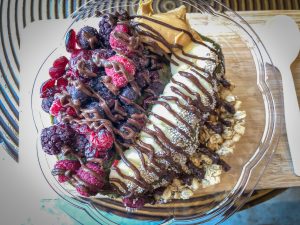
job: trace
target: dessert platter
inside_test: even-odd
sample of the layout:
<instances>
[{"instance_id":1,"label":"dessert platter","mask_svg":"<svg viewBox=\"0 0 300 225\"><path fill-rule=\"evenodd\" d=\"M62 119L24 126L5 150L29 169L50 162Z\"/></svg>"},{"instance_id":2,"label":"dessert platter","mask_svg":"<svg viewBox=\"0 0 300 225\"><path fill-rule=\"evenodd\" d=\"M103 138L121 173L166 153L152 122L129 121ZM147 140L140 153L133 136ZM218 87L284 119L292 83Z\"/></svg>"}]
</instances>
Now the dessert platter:
<instances>
[{"instance_id":1,"label":"dessert platter","mask_svg":"<svg viewBox=\"0 0 300 225\"><path fill-rule=\"evenodd\" d=\"M122 9L111 12L95 12L96 16L90 24L87 19L82 26L71 26L65 35L64 50L51 56L51 66L47 66L48 74L40 84L39 94L43 117L50 121L40 129L38 148L46 154L51 173L61 188L76 198L98 205L100 209L114 212L110 205L121 207L126 212L146 214L162 218L173 216L162 213L171 214L183 205L176 214L180 215L185 207L196 207L199 201L206 201L203 196L222 192L219 201L208 205L213 209L237 190L244 191L238 188L246 179L239 178L246 170L244 166L256 157L260 157L255 147L259 142L265 128L258 122L266 113L262 97L257 95L254 100L258 105L244 106L245 95L250 94L240 80L245 79L250 86L256 84L256 80L232 76L232 68L228 70L231 75L227 77L227 60L237 56L223 53L223 41L209 37L194 29L188 18L186 4L163 13L154 11L152 0L139 2L136 14ZM256 65L252 62L249 69L255 73ZM225 44L224 48L226 52L234 46ZM249 139L248 128L252 132L257 132ZM252 115L254 111L260 114L257 119ZM236 71L242 68L236 61ZM252 94L261 91L251 88ZM248 125L248 111L252 125ZM240 144L246 142L245 137L252 144ZM253 101L250 96L248 104Z\"/></svg>"}]
</instances>

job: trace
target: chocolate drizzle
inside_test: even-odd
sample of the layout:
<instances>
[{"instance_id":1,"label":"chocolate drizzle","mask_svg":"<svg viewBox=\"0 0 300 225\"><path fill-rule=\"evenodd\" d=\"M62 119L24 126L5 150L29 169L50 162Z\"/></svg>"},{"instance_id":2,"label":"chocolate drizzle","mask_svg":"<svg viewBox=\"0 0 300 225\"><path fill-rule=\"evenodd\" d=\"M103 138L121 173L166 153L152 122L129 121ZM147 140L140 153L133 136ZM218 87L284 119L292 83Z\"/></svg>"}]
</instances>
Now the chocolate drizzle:
<instances>
[{"instance_id":1,"label":"chocolate drizzle","mask_svg":"<svg viewBox=\"0 0 300 225\"><path fill-rule=\"evenodd\" d=\"M200 125L203 125L207 119L206 115L214 110L217 105L217 94L216 90L217 80L214 72L213 75L208 71L179 56L174 50L179 49L185 57L192 58L217 63L215 59L198 56L186 53L181 45L168 43L158 32L148 25L134 21L132 24L139 36L146 36L161 43L179 60L191 66L193 68L188 72L179 71L179 75L188 80L200 90L201 94L192 90L192 89L182 82L173 78L171 80L171 91L178 96L160 96L158 100L150 100L149 103L162 106L177 120L178 124L175 124L166 118L151 111L148 115L153 117L160 121L173 130L176 130L184 140L189 140L191 135L195 135L194 130L196 125L191 125L186 118L174 111L169 102L175 103L177 107L191 113L197 117ZM170 169L175 171L175 174L191 174L189 169L183 168L183 164L190 165L189 157L197 150L197 146L191 153L184 147L174 144L159 127L152 123L150 118L142 131L152 139L163 151L155 150L153 145L143 142L139 137L130 147L136 151L141 163L139 167L130 162L123 153L120 153L122 160L125 164L134 174L134 176L125 176L117 166L114 170L122 180L112 176L109 181L125 193L124 194L132 193L129 195L138 196L152 191L155 185L161 186L162 178L164 174L168 174ZM131 19L138 18L142 18L153 22L177 31L183 32L189 36L193 42L204 46L219 56L220 53L203 42L196 40L190 32L177 28L173 26L151 18L142 16L132 16ZM208 149L200 148L199 152L206 155L212 159L214 163L219 164L227 171L229 167L217 154ZM152 49L156 49L172 63L178 66L177 62L171 60L167 53L159 47L156 42L146 41L145 45ZM141 170L154 174L153 178L148 180L141 174ZM128 137L134 137L133 132L128 131ZM211 91L208 92L207 85L211 85ZM134 188L125 182L134 183ZM177 156L181 158L179 161L175 160ZM203 170L200 176L204 177ZM124 37L118 37L128 40ZM207 83L205 86L202 82ZM152 127L151 130L148 126Z\"/></svg>"},{"instance_id":2,"label":"chocolate drizzle","mask_svg":"<svg viewBox=\"0 0 300 225\"><path fill-rule=\"evenodd\" d=\"M229 166L212 150L195 145L191 140L197 142L198 128L205 124L207 119L207 114L212 113L216 107L218 99L216 75L178 55L178 49L185 57L217 63L215 59L193 55L184 51L184 46L168 43L161 34L147 24L131 21L132 35L116 31L111 34L119 42L127 46L129 51L143 58L142 50L149 49L153 51L175 65L180 65L176 61L171 59L170 55L161 48L156 42L162 43L176 59L192 67L188 72L179 71L179 76L193 84L200 91L194 91L195 88L189 87L179 79L171 78L170 88L172 96L165 95L157 96L155 90L141 87L135 79L135 75L128 72L121 63L100 58L99 56L93 57L93 61L97 66L112 69L125 76L136 95L141 96L142 90L151 94L155 98L147 102L151 104L161 106L172 116L173 120L153 112L147 112L142 106L119 94L119 99L125 104L138 109L141 113L134 113L128 118L128 114L117 99L112 106L98 93L88 85L79 80L71 81L71 85L84 94L96 100L103 111L103 116L96 108L88 109L82 108L80 100L74 101L68 93L63 93L61 100L62 106L70 106L76 110L76 116L64 115L62 119L63 122L75 123L85 125L94 130L105 128L114 135L114 149L121 160L130 170L129 175L116 166L112 166L110 170L119 176L110 178L110 184L123 196L137 196L153 192L154 187L166 186L172 179L167 179L172 173L172 178L193 174L193 167L190 158L196 151L211 158L213 162L222 166L225 171L229 170ZM196 40L192 33L146 16L133 16L129 19L141 18L161 25L167 28L182 32L188 35L194 43L202 45L219 56L220 52L201 41ZM97 193L103 191L94 185L90 185L68 171L54 169L53 175L65 175L71 178L73 185ZM77 68L80 74L87 78L98 77L96 73L88 70L84 61L78 61ZM120 90L112 84L111 78L107 76L102 76L101 81L112 94L118 95ZM136 165L133 160L126 156L125 148L135 151L140 159L141 165ZM160 126L154 123L151 117L159 121L175 133L174 137L169 137ZM147 143L138 137L140 132L153 140L158 149L154 145ZM100 176L85 166L79 156L75 154L85 170L101 180ZM85 35L90 44L91 48L94 48L94 38ZM116 123L122 122L127 119L126 124L122 125L120 129L115 127ZM189 121L189 116L196 118L197 125ZM108 16L108 21L115 24L115 18ZM143 41L142 36L149 37L152 41ZM144 75L147 85L151 82L147 75ZM65 154L74 154L70 149L66 149ZM96 163L102 164L101 160L94 159ZM230 105L222 105L230 111ZM179 108L183 113L176 112L175 108ZM120 137L125 142L120 142L116 136ZM129 24L127 20L120 23ZM211 85L211 91L206 87ZM153 55L148 55L150 60ZM204 176L203 170L200 176Z\"/></svg>"}]
</instances>

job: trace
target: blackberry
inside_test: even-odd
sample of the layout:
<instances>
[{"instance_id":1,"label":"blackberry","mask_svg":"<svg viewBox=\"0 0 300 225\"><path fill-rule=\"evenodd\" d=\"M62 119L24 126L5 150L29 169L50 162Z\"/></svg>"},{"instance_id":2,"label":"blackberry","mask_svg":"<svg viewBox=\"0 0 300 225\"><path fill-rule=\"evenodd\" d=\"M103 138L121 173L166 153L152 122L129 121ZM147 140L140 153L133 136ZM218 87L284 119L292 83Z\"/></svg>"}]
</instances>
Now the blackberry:
<instances>
[{"instance_id":1,"label":"blackberry","mask_svg":"<svg viewBox=\"0 0 300 225\"><path fill-rule=\"evenodd\" d=\"M96 49L101 47L101 45L100 36L98 32L95 28L88 26L84 26L86 27L81 28L77 35L77 44L83 49Z\"/></svg>"},{"instance_id":2,"label":"blackberry","mask_svg":"<svg viewBox=\"0 0 300 225\"><path fill-rule=\"evenodd\" d=\"M135 56L131 56L133 57L131 58L135 64L138 71L144 70L144 69L149 67L150 65L150 59L146 57L142 57L139 55L133 55Z\"/></svg>"},{"instance_id":3,"label":"blackberry","mask_svg":"<svg viewBox=\"0 0 300 225\"><path fill-rule=\"evenodd\" d=\"M105 113L101 106L100 107L99 102L92 102L86 105L87 110L88 109L96 109L98 114L103 118L105 118ZM89 116L92 118L90 119L93 119L93 115Z\"/></svg>"},{"instance_id":4,"label":"blackberry","mask_svg":"<svg viewBox=\"0 0 300 225\"><path fill-rule=\"evenodd\" d=\"M41 135L41 142L44 152L50 155L55 155L59 154L62 150L63 145L64 146L71 146L74 140L75 132L69 127L71 126L58 124L50 127L46 128L43 129Z\"/></svg>"},{"instance_id":5,"label":"blackberry","mask_svg":"<svg viewBox=\"0 0 300 225\"><path fill-rule=\"evenodd\" d=\"M138 99L138 94L129 86L127 86L123 88L120 94L122 96L127 98L128 99L133 100L131 101L136 101L137 97Z\"/></svg>"},{"instance_id":6,"label":"blackberry","mask_svg":"<svg viewBox=\"0 0 300 225\"><path fill-rule=\"evenodd\" d=\"M54 98L55 97L51 96L47 98L44 98L42 101L42 108L45 112L49 113L50 108L54 100Z\"/></svg>"},{"instance_id":7,"label":"blackberry","mask_svg":"<svg viewBox=\"0 0 300 225\"><path fill-rule=\"evenodd\" d=\"M103 44L106 48L111 48L109 42L110 34L116 25L117 23L117 18L115 15L109 14L104 14L101 18L99 24L99 32L101 39L101 40Z\"/></svg>"},{"instance_id":8,"label":"blackberry","mask_svg":"<svg viewBox=\"0 0 300 225\"><path fill-rule=\"evenodd\" d=\"M150 71L149 74L150 79L154 81L155 80L159 80L160 76L160 75L158 71Z\"/></svg>"},{"instance_id":9,"label":"blackberry","mask_svg":"<svg viewBox=\"0 0 300 225\"><path fill-rule=\"evenodd\" d=\"M139 86L139 87L143 88L146 87L150 80L149 71L145 70L141 71L138 71L135 75L135 79L137 83Z\"/></svg>"},{"instance_id":10,"label":"blackberry","mask_svg":"<svg viewBox=\"0 0 300 225\"><path fill-rule=\"evenodd\" d=\"M102 81L101 77L97 77L90 80L89 84L91 88L99 94L106 102L109 107L113 107L114 106L114 102L116 98L102 82Z\"/></svg>"},{"instance_id":11,"label":"blackberry","mask_svg":"<svg viewBox=\"0 0 300 225\"><path fill-rule=\"evenodd\" d=\"M155 96L158 96L163 93L164 89L164 85L160 82L158 81L154 81L149 85L148 90L150 91L147 91L151 93Z\"/></svg>"},{"instance_id":12,"label":"blackberry","mask_svg":"<svg viewBox=\"0 0 300 225\"><path fill-rule=\"evenodd\" d=\"M71 95L72 99L76 101L80 101L81 105L82 104L88 100L89 98L90 97L83 92L79 90L74 86L68 86L67 89L68 93Z\"/></svg>"}]
</instances>

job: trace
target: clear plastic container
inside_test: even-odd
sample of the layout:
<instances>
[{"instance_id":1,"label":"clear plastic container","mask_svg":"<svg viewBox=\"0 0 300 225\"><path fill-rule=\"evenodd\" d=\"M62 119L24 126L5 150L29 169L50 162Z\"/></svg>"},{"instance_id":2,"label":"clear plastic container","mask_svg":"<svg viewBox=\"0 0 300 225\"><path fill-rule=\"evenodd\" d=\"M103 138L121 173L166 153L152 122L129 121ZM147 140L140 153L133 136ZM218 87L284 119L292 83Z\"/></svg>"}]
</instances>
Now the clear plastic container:
<instances>
[{"instance_id":1,"label":"clear plastic container","mask_svg":"<svg viewBox=\"0 0 300 225\"><path fill-rule=\"evenodd\" d=\"M71 186L62 186L50 173L57 158L44 154L41 148L39 140L37 140L37 152L41 169L49 185L62 197L74 205L83 209L92 217L101 224L117 224L125 218L131 223L139 221L138 224L153 222L156 224L171 223L197 224L209 221L219 222L228 218L246 202L260 179L276 147L281 130L282 113L279 107L283 105L280 84L280 77L272 65L267 63L271 61L260 39L247 23L237 14L216 1L181 1L154 1L154 10L159 13L183 4L187 6L189 12L188 17L192 27L202 34L209 37L221 45L225 57L226 75L235 85L234 93L243 102L242 109L247 112L246 127L246 132L236 147L234 153L225 158L232 168L228 173L223 173L219 184L200 190L189 200L177 200L167 204L157 205L147 205L143 208L131 213L127 212L120 200L114 200L106 198L83 198L78 196ZM137 1L126 1L127 5L123 5L118 1L91 1L74 13L70 25L66 30L71 29L79 30L84 25L98 26L98 20L94 15L97 10L104 12L126 9L132 14L137 10ZM50 126L51 122L48 115L42 111L39 95L39 89L41 85L47 78L48 70L54 60L61 55L69 55L65 52L63 36L61 44L45 61L40 70L33 85L32 100L32 112L37 130L37 138L39 139L39 133L43 127Z\"/></svg>"}]
</instances>

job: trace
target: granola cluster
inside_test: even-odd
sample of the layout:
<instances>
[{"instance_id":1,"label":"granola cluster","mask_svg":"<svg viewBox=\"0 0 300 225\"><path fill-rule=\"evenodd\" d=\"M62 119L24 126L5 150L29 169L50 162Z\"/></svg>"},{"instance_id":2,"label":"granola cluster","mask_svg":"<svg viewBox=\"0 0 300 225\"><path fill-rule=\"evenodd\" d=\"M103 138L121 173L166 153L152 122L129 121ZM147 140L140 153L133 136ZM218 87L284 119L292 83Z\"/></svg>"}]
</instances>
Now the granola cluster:
<instances>
[{"instance_id":1,"label":"granola cluster","mask_svg":"<svg viewBox=\"0 0 300 225\"><path fill-rule=\"evenodd\" d=\"M232 86L231 90L225 89L220 93L220 98L234 107L235 113L230 113L222 107L219 108L218 116L210 115L209 122L213 124L221 120L227 124L224 128L222 132L217 132L204 126L200 136L200 142L201 144L217 153L221 157L223 157L233 153L237 143L245 133L245 128L246 112L241 109L242 102L237 97L232 94L233 86ZM178 179L174 179L172 183L164 189L161 195L155 195L156 201L165 203L175 199L188 199L192 197L196 191L219 183L221 182L222 166L213 163L212 159L206 155L199 153L195 153L191 159L194 165L199 168L204 168L205 174L204 179L198 179L195 177L189 182L184 182Z\"/></svg>"}]
</instances>

